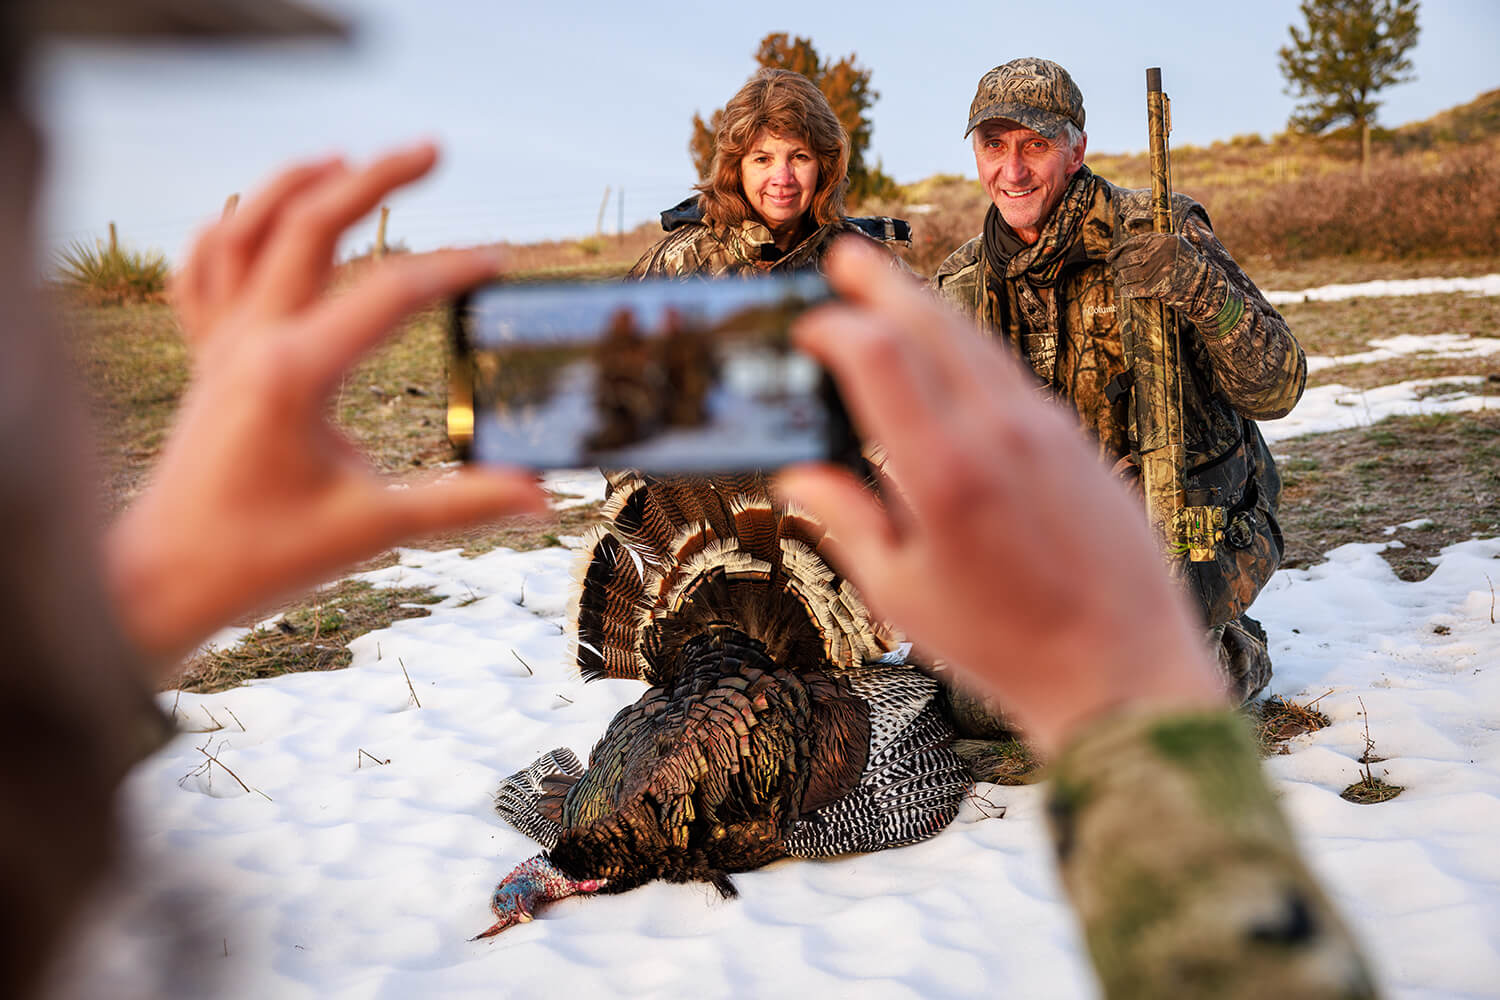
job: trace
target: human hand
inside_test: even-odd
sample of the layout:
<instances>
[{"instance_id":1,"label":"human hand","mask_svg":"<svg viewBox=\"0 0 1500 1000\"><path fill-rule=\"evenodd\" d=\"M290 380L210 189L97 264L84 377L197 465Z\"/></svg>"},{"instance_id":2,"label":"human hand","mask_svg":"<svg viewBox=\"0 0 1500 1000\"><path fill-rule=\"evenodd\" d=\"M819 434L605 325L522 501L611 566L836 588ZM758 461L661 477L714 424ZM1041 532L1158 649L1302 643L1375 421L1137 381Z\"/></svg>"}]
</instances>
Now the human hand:
<instances>
[{"instance_id":1,"label":"human hand","mask_svg":"<svg viewBox=\"0 0 1500 1000\"><path fill-rule=\"evenodd\" d=\"M797 326L798 343L829 366L865 439L884 446L898 490L884 506L848 472L827 467L803 467L782 473L777 490L825 523L834 559L876 610L979 687L998 697L1045 753L1057 749L1079 725L1120 705L1149 702L1176 705L1220 704L1224 697L1185 601L1171 582L1140 508L1102 466L1071 414L1038 396L1020 367L962 318L889 269L882 254L846 239L826 259L827 276L845 300L810 313Z\"/></svg>"},{"instance_id":2,"label":"human hand","mask_svg":"<svg viewBox=\"0 0 1500 1000\"><path fill-rule=\"evenodd\" d=\"M411 311L497 272L497 259L483 250L406 255L380 262L338 295L324 295L340 234L395 189L426 174L436 162L436 148L423 144L353 169L337 159L293 168L200 237L174 289L193 353L193 376L150 485L111 530L107 542L107 577L125 631L144 652L168 662L237 617L407 538L545 506L533 475L521 471L467 470L434 484L392 489L329 421L328 401L346 371Z\"/></svg>"},{"instance_id":3,"label":"human hand","mask_svg":"<svg viewBox=\"0 0 1500 1000\"><path fill-rule=\"evenodd\" d=\"M1127 239L1110 251L1106 259L1118 276L1120 288L1127 297L1153 299L1179 310L1185 316L1196 321L1209 322L1218 315L1230 294L1227 279L1219 268L1209 260L1188 240L1180 234L1140 233Z\"/></svg>"}]
</instances>

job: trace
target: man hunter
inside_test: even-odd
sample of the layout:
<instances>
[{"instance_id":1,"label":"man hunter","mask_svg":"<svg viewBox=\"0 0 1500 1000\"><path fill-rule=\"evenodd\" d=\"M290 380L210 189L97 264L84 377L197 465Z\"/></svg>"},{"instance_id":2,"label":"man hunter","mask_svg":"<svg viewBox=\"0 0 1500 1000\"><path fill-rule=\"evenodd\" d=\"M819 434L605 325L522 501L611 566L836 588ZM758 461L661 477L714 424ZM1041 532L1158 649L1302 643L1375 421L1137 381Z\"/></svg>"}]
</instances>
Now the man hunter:
<instances>
[{"instance_id":1,"label":"man hunter","mask_svg":"<svg viewBox=\"0 0 1500 1000\"><path fill-rule=\"evenodd\" d=\"M967 122L981 182L991 201L981 233L950 255L933 278L938 292L1019 353L1048 392L1072 405L1106 457L1122 475L1137 475L1141 464L1131 405L1130 299L1153 299L1168 305L1179 329L1187 502L1222 508L1225 524L1211 562L1176 561L1175 570L1197 603L1218 653L1227 689L1240 702L1255 697L1270 679L1271 665L1260 624L1244 613L1281 561L1283 546L1276 516L1281 481L1255 421L1279 418L1291 410L1306 385L1306 357L1287 325L1216 238L1204 208L1186 196L1173 196L1171 235L1153 232L1149 191L1120 189L1083 164L1087 142L1083 96L1065 68L1047 60L1022 57L995 68L980 79Z\"/></svg>"}]
</instances>

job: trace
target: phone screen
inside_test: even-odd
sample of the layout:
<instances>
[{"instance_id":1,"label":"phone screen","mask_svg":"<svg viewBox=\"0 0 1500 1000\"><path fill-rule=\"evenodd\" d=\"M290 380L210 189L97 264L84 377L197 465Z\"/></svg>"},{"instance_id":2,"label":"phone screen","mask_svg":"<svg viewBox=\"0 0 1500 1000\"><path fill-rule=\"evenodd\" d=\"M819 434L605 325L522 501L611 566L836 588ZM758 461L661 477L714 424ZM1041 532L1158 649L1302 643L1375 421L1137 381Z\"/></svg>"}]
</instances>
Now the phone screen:
<instances>
[{"instance_id":1,"label":"phone screen","mask_svg":"<svg viewBox=\"0 0 1500 1000\"><path fill-rule=\"evenodd\" d=\"M491 283L470 291L454 305L456 355L449 413L449 435L471 461L548 468L630 468L657 474L765 470L807 460L849 461L859 450L831 380L817 363L793 347L788 326L800 312L832 296L821 276L810 273L790 276L607 283Z\"/></svg>"}]
</instances>

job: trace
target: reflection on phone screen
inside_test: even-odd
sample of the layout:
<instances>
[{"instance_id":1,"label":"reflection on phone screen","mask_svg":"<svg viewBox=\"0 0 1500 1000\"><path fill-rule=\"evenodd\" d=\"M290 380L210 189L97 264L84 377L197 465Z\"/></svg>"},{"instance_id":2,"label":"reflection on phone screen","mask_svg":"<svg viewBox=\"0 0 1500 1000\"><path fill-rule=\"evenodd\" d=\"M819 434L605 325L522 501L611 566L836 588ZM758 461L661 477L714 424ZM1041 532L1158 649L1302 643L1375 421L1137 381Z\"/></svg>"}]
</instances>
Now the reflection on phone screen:
<instances>
[{"instance_id":1,"label":"reflection on phone screen","mask_svg":"<svg viewBox=\"0 0 1500 1000\"><path fill-rule=\"evenodd\" d=\"M789 324L803 309L830 296L820 276L808 274L788 278L577 285L490 285L476 291L461 305L461 327L472 371L474 460L545 468L598 466L685 473L777 467L786 463L829 458L847 447L848 427L829 380L817 364L791 346Z\"/></svg>"}]
</instances>

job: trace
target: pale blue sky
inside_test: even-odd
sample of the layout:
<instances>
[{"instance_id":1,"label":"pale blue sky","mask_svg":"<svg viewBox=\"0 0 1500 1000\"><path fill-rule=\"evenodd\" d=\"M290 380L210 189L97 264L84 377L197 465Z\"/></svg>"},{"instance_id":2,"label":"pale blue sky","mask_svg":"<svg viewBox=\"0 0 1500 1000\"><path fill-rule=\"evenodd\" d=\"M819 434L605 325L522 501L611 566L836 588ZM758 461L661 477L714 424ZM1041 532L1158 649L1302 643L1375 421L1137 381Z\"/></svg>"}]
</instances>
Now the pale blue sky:
<instances>
[{"instance_id":1,"label":"pale blue sky","mask_svg":"<svg viewBox=\"0 0 1500 1000\"><path fill-rule=\"evenodd\" d=\"M856 52L881 95L873 110L873 156L901 183L944 172L975 176L972 155L961 135L977 78L999 62L1024 54L1053 58L1069 68L1085 94L1091 150L1121 152L1144 148L1144 67L1160 64L1173 105L1173 142L1201 144L1243 133L1281 131L1294 102L1284 93L1275 55L1299 15L1296 0L1214 5L1184 0L1156 3L890 2L708 5L675 2L519 4L502 0L326 0L357 26L353 45L280 48L58 48L40 63L38 103L50 121L54 178L42 224L49 243L99 235L113 219L128 243L180 255L197 225L286 159L341 149L357 156L418 137L436 137L446 149L445 163L429 181L392 201L391 237L413 248L577 236L592 232L605 186L625 189L624 222L634 226L682 197L694 179L686 150L691 114L720 106L754 69L752 54L760 38L774 30L810 37L825 56ZM1387 91L1381 121L1393 125L1422 118L1500 85L1500 4L1492 0L1426 0L1421 9L1422 39L1413 56L1418 80ZM354 234L350 246L369 245L371 223ZM611 198L605 228L617 226L619 205Z\"/></svg>"}]
</instances>

